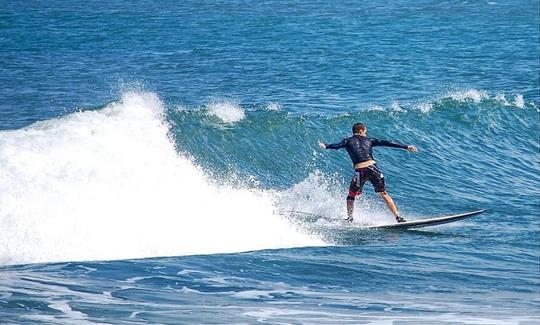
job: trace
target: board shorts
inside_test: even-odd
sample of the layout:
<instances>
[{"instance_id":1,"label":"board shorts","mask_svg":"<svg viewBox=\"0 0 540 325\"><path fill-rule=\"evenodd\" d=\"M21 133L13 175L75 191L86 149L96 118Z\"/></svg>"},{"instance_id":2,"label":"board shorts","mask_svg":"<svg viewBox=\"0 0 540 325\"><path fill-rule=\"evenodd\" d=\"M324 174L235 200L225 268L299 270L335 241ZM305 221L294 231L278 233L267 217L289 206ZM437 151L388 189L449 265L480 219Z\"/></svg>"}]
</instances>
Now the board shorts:
<instances>
[{"instance_id":1,"label":"board shorts","mask_svg":"<svg viewBox=\"0 0 540 325\"><path fill-rule=\"evenodd\" d=\"M361 194L364 184L369 180L373 186L376 193L378 193L386 191L384 175L380 170L376 164L363 168L356 169L354 174L351 180L349 188L349 192L347 200L354 200L357 195Z\"/></svg>"}]
</instances>

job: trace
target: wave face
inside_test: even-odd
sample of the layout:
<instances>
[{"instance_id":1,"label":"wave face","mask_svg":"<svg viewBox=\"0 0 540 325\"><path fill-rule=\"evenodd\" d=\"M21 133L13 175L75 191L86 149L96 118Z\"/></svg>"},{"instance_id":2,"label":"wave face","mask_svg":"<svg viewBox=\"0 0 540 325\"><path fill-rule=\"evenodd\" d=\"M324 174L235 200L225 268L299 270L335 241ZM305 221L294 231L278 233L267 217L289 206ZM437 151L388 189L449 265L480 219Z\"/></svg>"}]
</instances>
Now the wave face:
<instances>
[{"instance_id":1,"label":"wave face","mask_svg":"<svg viewBox=\"0 0 540 325\"><path fill-rule=\"evenodd\" d=\"M74 113L61 118L37 123L20 130L2 132L0 139L0 163L2 167L0 184L0 225L4 234L0 239L0 264L7 264L77 260L116 259L155 256L230 252L314 244L320 242L300 233L274 213L272 197L260 191L231 187L207 174L187 155L178 154L169 136L169 127L165 120L163 103L154 93L127 92L120 100L101 109Z\"/></svg>"},{"instance_id":2,"label":"wave face","mask_svg":"<svg viewBox=\"0 0 540 325\"><path fill-rule=\"evenodd\" d=\"M161 256L218 253L322 244L347 244L355 241L335 234L315 232L292 220L289 211L322 215L337 219L344 218L344 198L351 170L346 152L318 150L316 141L336 142L348 135L350 126L357 121L367 123L371 136L416 144L421 150L416 156L399 150L375 148L375 154L387 178L387 186L404 214L411 217L480 208L498 208L512 202L517 206L528 206L528 200L538 194L538 144L531 140L538 136L537 109L534 103L523 104L519 94L511 101L503 94L492 94L482 90L468 89L441 94L433 101L361 108L356 112L335 116L290 114L277 103L250 105L216 100L200 107L165 109L165 105L154 92L126 91L121 99L98 109L75 112L64 117L36 123L24 129L2 132L0 143L1 181L0 224L9 234L1 237L1 264L12 264L78 260L103 260ZM357 202L356 219L363 224L383 224L393 220L383 203L372 192L369 183ZM519 183L519 197L507 191ZM513 220L498 220L504 224L515 224Z\"/></svg>"},{"instance_id":3,"label":"wave face","mask_svg":"<svg viewBox=\"0 0 540 325\"><path fill-rule=\"evenodd\" d=\"M398 200L408 202L401 205L403 211L411 215L478 207L504 206L511 199L517 204L528 206L527 200L538 194L537 185L540 180L538 170L538 108L534 102L523 103L522 94L506 94L474 89L463 89L434 94L431 98L408 102L394 102L389 105L367 105L350 112L329 116L325 114L298 114L285 110L268 110L266 102L256 105L243 105L244 119L233 123L225 122L208 115L205 106L189 110L177 109L171 111L170 119L174 125L173 130L178 146L187 149L200 165L225 177L242 177L261 187L276 190L277 204L284 209L292 209L338 217L343 217L343 198L351 172L349 157L344 151L320 151L316 145L318 139L327 143L338 142L349 135L352 123L362 122L368 125L369 136L418 145L420 152L416 155L395 149L375 148L373 153L387 176L388 189ZM373 195L368 183L360 208L365 204L364 214L379 211L369 222L392 221L385 209ZM509 190L519 184L520 195L510 195ZM429 199L430 205L421 204Z\"/></svg>"}]
</instances>

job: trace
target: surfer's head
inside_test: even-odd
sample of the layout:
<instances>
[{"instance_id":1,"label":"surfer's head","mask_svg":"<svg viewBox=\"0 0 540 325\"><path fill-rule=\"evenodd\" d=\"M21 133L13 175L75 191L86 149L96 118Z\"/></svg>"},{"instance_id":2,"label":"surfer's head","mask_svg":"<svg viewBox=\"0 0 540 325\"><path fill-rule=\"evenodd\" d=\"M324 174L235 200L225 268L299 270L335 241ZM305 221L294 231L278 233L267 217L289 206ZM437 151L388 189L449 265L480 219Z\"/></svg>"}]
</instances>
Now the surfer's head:
<instances>
[{"instance_id":1,"label":"surfer's head","mask_svg":"<svg viewBox=\"0 0 540 325\"><path fill-rule=\"evenodd\" d=\"M365 135L367 132L367 126L361 123L356 123L352 126L352 130L353 134Z\"/></svg>"}]
</instances>

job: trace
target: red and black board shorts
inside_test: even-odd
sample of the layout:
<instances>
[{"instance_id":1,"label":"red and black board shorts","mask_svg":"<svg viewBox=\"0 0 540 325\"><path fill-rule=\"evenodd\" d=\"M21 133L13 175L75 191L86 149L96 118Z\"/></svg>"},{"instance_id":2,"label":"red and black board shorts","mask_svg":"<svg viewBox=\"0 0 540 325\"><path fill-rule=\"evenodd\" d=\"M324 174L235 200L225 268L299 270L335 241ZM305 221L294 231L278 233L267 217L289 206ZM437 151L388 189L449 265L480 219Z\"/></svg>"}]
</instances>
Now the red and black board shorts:
<instances>
[{"instance_id":1,"label":"red and black board shorts","mask_svg":"<svg viewBox=\"0 0 540 325\"><path fill-rule=\"evenodd\" d=\"M369 166L364 168L356 169L350 183L348 199L354 199L357 195L361 193L363 188L364 184L369 180L377 193L386 191L384 175L380 170L376 164Z\"/></svg>"}]
</instances>

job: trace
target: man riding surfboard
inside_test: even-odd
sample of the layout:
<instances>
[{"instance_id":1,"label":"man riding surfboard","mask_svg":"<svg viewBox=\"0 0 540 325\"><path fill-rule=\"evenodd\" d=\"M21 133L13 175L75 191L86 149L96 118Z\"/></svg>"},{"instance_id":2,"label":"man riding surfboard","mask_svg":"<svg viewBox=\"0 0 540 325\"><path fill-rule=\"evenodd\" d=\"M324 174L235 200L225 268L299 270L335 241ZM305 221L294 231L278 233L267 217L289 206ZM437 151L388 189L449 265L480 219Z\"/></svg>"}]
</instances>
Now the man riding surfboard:
<instances>
[{"instance_id":1,"label":"man riding surfboard","mask_svg":"<svg viewBox=\"0 0 540 325\"><path fill-rule=\"evenodd\" d=\"M383 175L373 158L372 147L377 146L384 146L405 149L411 152L417 152L418 150L415 146L399 144L394 142L367 137L367 126L361 123L355 123L352 128L353 136L343 139L341 142L333 144L326 144L319 142L320 149L335 149L346 148L354 166L355 172L351 180L349 191L347 198L347 209L348 221L353 221L354 201L357 195L361 194L365 182L369 180L374 187L376 193L379 193L394 216L397 222L405 222L406 220L401 217L395 204L392 198L386 191L385 180Z\"/></svg>"}]
</instances>

